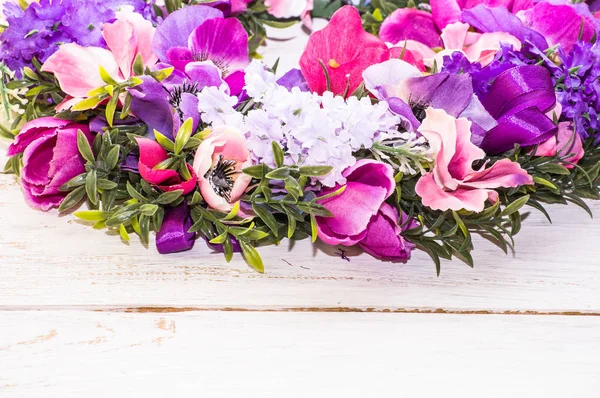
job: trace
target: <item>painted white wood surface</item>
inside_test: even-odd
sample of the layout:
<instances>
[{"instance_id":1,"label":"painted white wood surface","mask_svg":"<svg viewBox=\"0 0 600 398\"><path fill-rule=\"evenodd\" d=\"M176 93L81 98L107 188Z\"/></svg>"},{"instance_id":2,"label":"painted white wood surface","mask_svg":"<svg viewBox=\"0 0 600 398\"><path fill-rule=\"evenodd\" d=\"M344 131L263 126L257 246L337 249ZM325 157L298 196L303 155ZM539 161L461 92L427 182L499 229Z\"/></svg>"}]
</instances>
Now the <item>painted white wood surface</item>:
<instances>
[{"instance_id":1,"label":"painted white wood surface","mask_svg":"<svg viewBox=\"0 0 600 398\"><path fill-rule=\"evenodd\" d=\"M133 314L72 311L20 312L0 312L0 394L3 398L30 397L259 397L267 398L316 397L465 397L596 398L600 389L600 317L478 315L387 314L243 313L217 312L165 314Z\"/></svg>"},{"instance_id":2,"label":"painted white wood surface","mask_svg":"<svg viewBox=\"0 0 600 398\"><path fill-rule=\"evenodd\" d=\"M252 272L238 256L230 265L199 242L191 253L163 256L134 242L124 246L117 237L90 228L69 216L37 212L25 206L15 177L0 174L0 397L165 397L399 397L461 396L466 397L597 397L600 389L600 316L600 275L600 224L575 207L551 206L554 226L534 211L517 239L516 253L507 256L487 241L476 239L475 270L459 262L444 262L439 279L427 255L417 252L407 265L384 263L354 252L349 263L334 255L335 248L312 248L308 242L297 242L295 246L261 248L267 270L265 276ZM280 56L280 72L296 65L306 37L301 35L290 41L270 41L264 52L268 64ZM465 312L465 315L356 313L361 310L390 311L434 311ZM551 313L558 315L476 315L472 311ZM0 143L0 163L4 162L5 143ZM596 216L600 216L600 203L591 203ZM565 316L567 312L593 316ZM146 313L124 313L128 308ZM186 308L198 311L170 313Z\"/></svg>"}]
</instances>

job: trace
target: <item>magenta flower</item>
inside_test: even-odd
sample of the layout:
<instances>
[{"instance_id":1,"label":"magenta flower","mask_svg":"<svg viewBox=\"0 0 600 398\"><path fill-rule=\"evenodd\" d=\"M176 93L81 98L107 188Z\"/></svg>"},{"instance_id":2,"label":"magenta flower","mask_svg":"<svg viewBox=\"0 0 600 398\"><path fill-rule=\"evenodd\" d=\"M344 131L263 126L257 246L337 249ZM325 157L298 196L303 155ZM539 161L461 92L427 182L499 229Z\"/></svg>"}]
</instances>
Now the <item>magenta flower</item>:
<instances>
[{"instance_id":1,"label":"magenta flower","mask_svg":"<svg viewBox=\"0 0 600 398\"><path fill-rule=\"evenodd\" d=\"M431 13L411 8L403 8L395 11L383 21L380 31L379 36L383 41L395 44L405 40L414 40L424 44L431 48L442 46L442 41L440 37L441 31L436 27Z\"/></svg>"},{"instance_id":2,"label":"magenta flower","mask_svg":"<svg viewBox=\"0 0 600 398\"><path fill-rule=\"evenodd\" d=\"M484 211L486 199L495 203L498 199L498 194L494 189L502 187L515 187L534 184L532 177L516 163L508 159L502 159L488 168L483 167L478 170L473 170L473 162L485 158L485 152L471 142L471 122L463 118L456 119L448 114L443 110L428 108L426 112L426 117L418 130L428 141L431 149L435 155L435 165L431 171L420 178L415 187L415 191L422 199L423 204L435 210L464 210L476 212Z\"/></svg>"},{"instance_id":3,"label":"magenta flower","mask_svg":"<svg viewBox=\"0 0 600 398\"><path fill-rule=\"evenodd\" d=\"M407 216L402 213L402 219L400 219L398 212L395 208L384 202L375 216L371 218L364 238L359 242L359 246L367 253L377 258L384 260L405 262L410 259L411 252L416 246L412 243L405 240L401 234L408 229L415 228L418 224L413 220L407 223Z\"/></svg>"},{"instance_id":4,"label":"magenta flower","mask_svg":"<svg viewBox=\"0 0 600 398\"><path fill-rule=\"evenodd\" d=\"M33 208L45 211L57 207L61 204L67 193L59 191L60 186L85 171L84 161L79 152L77 145L77 138L78 130L82 131L91 143L93 137L87 125L77 124L67 120L62 120L49 117L44 117L30 122L25 125L8 150L8 155L12 156L23 153L23 167L21 171L21 183L26 202Z\"/></svg>"},{"instance_id":5,"label":"magenta flower","mask_svg":"<svg viewBox=\"0 0 600 398\"><path fill-rule=\"evenodd\" d=\"M233 206L241 197L251 181L251 176L241 173L241 170L252 165L244 135L237 129L221 126L215 128L208 137L199 145L194 161L194 168L199 178L198 182L203 198L211 208L226 212L231 210Z\"/></svg>"},{"instance_id":6,"label":"magenta flower","mask_svg":"<svg viewBox=\"0 0 600 398\"><path fill-rule=\"evenodd\" d=\"M238 95L243 85L243 71L249 63L248 38L246 31L236 18L223 18L222 12L214 8L199 5L184 8L169 15L157 29L153 47L160 60L173 66L181 72L185 72L188 64L206 61L210 61L221 70L223 79L229 84L233 95Z\"/></svg>"},{"instance_id":7,"label":"magenta flower","mask_svg":"<svg viewBox=\"0 0 600 398\"><path fill-rule=\"evenodd\" d=\"M390 58L390 52L383 41L363 30L361 17L357 9L351 6L344 6L335 13L327 26L322 30L312 34L300 61L302 73L306 79L312 92L321 94L327 90L327 79L323 69L325 67L330 78L330 91L337 95L350 94L362 84L362 72L371 65L382 62Z\"/></svg>"},{"instance_id":8,"label":"magenta flower","mask_svg":"<svg viewBox=\"0 0 600 398\"><path fill-rule=\"evenodd\" d=\"M135 137L139 147L140 155L138 165L139 172L142 178L151 184L156 186L163 191L167 192L179 190L183 190L183 195L192 192L196 185L197 177L192 167L188 164L188 169L191 175L191 179L187 180L183 180L177 171L169 169L158 169L154 167L168 158L168 153L155 141L147 138Z\"/></svg>"},{"instance_id":9,"label":"magenta flower","mask_svg":"<svg viewBox=\"0 0 600 398\"><path fill-rule=\"evenodd\" d=\"M343 193L323 200L319 202L332 213L334 217L317 217L318 235L321 240L330 245L339 245L352 246L365 239L368 233L367 229L373 216L377 214L385 200L394 192L395 186L394 175L392 167L384 163L368 159L358 160L354 166L350 167L343 172L343 176L347 179L346 188ZM324 190L321 194L325 195L340 189L339 185L333 188Z\"/></svg>"},{"instance_id":10,"label":"magenta flower","mask_svg":"<svg viewBox=\"0 0 600 398\"><path fill-rule=\"evenodd\" d=\"M518 11L531 7L533 0L432 0L430 1L433 18L438 28L442 29L447 25L451 23L461 21L462 10L465 10L473 8L481 4L490 7L500 7L505 8L512 12L516 13Z\"/></svg>"}]
</instances>

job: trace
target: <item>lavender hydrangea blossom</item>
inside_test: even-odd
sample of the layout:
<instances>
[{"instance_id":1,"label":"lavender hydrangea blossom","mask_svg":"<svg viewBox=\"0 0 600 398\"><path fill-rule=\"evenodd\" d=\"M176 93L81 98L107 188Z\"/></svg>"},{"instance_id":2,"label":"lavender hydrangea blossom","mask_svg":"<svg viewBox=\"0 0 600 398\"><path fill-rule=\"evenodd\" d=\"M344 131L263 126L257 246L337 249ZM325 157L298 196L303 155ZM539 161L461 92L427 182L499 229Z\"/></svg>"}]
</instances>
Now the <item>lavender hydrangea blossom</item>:
<instances>
[{"instance_id":1,"label":"lavender hydrangea blossom","mask_svg":"<svg viewBox=\"0 0 600 398\"><path fill-rule=\"evenodd\" d=\"M101 24L112 22L116 19L116 11L125 6L131 7L149 19L151 18L151 6L142 0L40 0L39 3L33 3L23 11L17 4L8 3L4 7L4 13L9 26L0 36L0 62L2 61L20 77L22 68L26 66L31 67L33 57L43 62L58 49L60 44L73 42L85 46L106 47L101 34Z\"/></svg>"}]
</instances>

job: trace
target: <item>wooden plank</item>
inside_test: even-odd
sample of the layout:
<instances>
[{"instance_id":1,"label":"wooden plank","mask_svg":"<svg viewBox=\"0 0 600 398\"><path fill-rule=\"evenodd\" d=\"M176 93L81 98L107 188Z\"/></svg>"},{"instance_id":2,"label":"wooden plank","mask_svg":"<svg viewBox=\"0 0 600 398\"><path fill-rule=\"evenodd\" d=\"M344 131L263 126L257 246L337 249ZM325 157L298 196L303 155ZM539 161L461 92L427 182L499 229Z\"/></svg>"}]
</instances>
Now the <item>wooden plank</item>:
<instances>
[{"instance_id":1,"label":"wooden plank","mask_svg":"<svg viewBox=\"0 0 600 398\"><path fill-rule=\"evenodd\" d=\"M209 312L202 313L152 314L99 313L80 311L0 312L0 394L3 398L24 397L95 397L118 396L145 397L238 397L242 396L281 397L421 397L450 396L473 397L596 397L600 387L600 317L388 314L254 313Z\"/></svg>"},{"instance_id":2,"label":"wooden plank","mask_svg":"<svg viewBox=\"0 0 600 398\"><path fill-rule=\"evenodd\" d=\"M511 310L600 312L600 224L573 207L552 207L551 212L556 221L552 226L535 212L526 223L517 239L517 253L507 256L487 241L476 239L475 268L471 269L461 262L444 262L441 277L437 278L432 262L425 253L415 252L412 260L406 265L381 262L351 250L350 263L335 255L336 248L321 246L314 248L307 241L297 242L292 248L286 243L279 247L260 248L268 271L263 276L250 270L239 255L228 265L220 254L211 252L201 240L191 252L166 256L159 255L152 244L148 250L136 242L124 245L117 236L110 236L80 223L71 216L57 217L56 212L42 213L26 207L14 176L0 175L0 263L0 306L15 308L35 308L47 306L64 306L136 307L159 306L214 308L232 307L261 309L295 307L343 307L387 309L426 309L506 311ZM592 203L596 214L600 214L600 204Z\"/></svg>"}]
</instances>

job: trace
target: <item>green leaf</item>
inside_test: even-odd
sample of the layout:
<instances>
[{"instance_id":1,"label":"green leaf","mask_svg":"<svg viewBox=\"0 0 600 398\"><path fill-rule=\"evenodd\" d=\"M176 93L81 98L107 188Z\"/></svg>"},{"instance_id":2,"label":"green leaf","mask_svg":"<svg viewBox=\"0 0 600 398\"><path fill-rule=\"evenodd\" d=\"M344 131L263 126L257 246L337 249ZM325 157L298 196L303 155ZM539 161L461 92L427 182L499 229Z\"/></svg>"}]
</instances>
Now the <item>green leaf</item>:
<instances>
[{"instance_id":1,"label":"green leaf","mask_svg":"<svg viewBox=\"0 0 600 398\"><path fill-rule=\"evenodd\" d=\"M240 208L240 203L238 200L234 205L230 212L229 212L225 218L223 218L223 221L227 221L231 220L235 218L239 212Z\"/></svg>"},{"instance_id":2,"label":"green leaf","mask_svg":"<svg viewBox=\"0 0 600 398\"><path fill-rule=\"evenodd\" d=\"M120 224L122 224L129 221L130 219L139 214L139 210L141 206L140 204L132 204L134 205L129 205L122 208L114 214L105 222L108 227L116 227Z\"/></svg>"},{"instance_id":3,"label":"green leaf","mask_svg":"<svg viewBox=\"0 0 600 398\"><path fill-rule=\"evenodd\" d=\"M295 25L299 22L297 20L287 21L276 21L264 19L260 19L259 21L265 25L275 28L280 29L282 29L290 27Z\"/></svg>"},{"instance_id":4,"label":"green leaf","mask_svg":"<svg viewBox=\"0 0 600 398\"><path fill-rule=\"evenodd\" d=\"M127 242L130 241L130 238L128 233L124 225L122 224L120 225L119 226L119 232L121 239Z\"/></svg>"},{"instance_id":5,"label":"green leaf","mask_svg":"<svg viewBox=\"0 0 600 398\"><path fill-rule=\"evenodd\" d=\"M87 161L91 163L95 163L95 158L88 140L87 138L81 130L78 130L77 137L77 143L78 149L83 158Z\"/></svg>"},{"instance_id":6,"label":"green leaf","mask_svg":"<svg viewBox=\"0 0 600 398\"><path fill-rule=\"evenodd\" d=\"M529 201L530 197L530 195L526 195L524 196L519 198L514 201L505 207L505 209L501 212L501 216L508 216L518 211Z\"/></svg>"},{"instance_id":7,"label":"green leaf","mask_svg":"<svg viewBox=\"0 0 600 398\"><path fill-rule=\"evenodd\" d=\"M140 233L141 231L140 237L143 244L146 245L149 243L149 230L150 222L151 218L147 216L141 215L139 219Z\"/></svg>"},{"instance_id":8,"label":"green leaf","mask_svg":"<svg viewBox=\"0 0 600 398\"><path fill-rule=\"evenodd\" d=\"M344 185L337 190L328 194L318 197L312 200L312 202L314 202L326 199L340 195L345 191L347 186L345 185Z\"/></svg>"},{"instance_id":9,"label":"green leaf","mask_svg":"<svg viewBox=\"0 0 600 398\"><path fill-rule=\"evenodd\" d=\"M98 203L97 177L97 173L96 170L92 170L87 173L85 187L88 198L92 204L97 205Z\"/></svg>"},{"instance_id":10,"label":"green leaf","mask_svg":"<svg viewBox=\"0 0 600 398\"><path fill-rule=\"evenodd\" d=\"M279 168L283 166L284 158L284 154L282 149L280 145L276 141L272 141L272 149L274 157L275 162L278 168Z\"/></svg>"},{"instance_id":11,"label":"green leaf","mask_svg":"<svg viewBox=\"0 0 600 398\"><path fill-rule=\"evenodd\" d=\"M533 176L533 181L537 184L545 186L549 188L557 193L558 189L553 183L543 178L537 176Z\"/></svg>"},{"instance_id":12,"label":"green leaf","mask_svg":"<svg viewBox=\"0 0 600 398\"><path fill-rule=\"evenodd\" d=\"M241 250L244 257L250 266L255 270L260 273L264 273L264 265L262 260L259 254L253 246L244 240L240 240L239 242Z\"/></svg>"},{"instance_id":13,"label":"green leaf","mask_svg":"<svg viewBox=\"0 0 600 398\"><path fill-rule=\"evenodd\" d=\"M118 187L118 184L114 182L107 179L98 179L97 183L97 187L102 190L110 190L114 189Z\"/></svg>"},{"instance_id":14,"label":"green leaf","mask_svg":"<svg viewBox=\"0 0 600 398\"><path fill-rule=\"evenodd\" d=\"M261 206L253 202L252 206L253 210L264 223L266 224L276 237L278 237L279 231L279 225L272 214L268 210Z\"/></svg>"},{"instance_id":15,"label":"green leaf","mask_svg":"<svg viewBox=\"0 0 600 398\"><path fill-rule=\"evenodd\" d=\"M318 226L315 215L311 213L310 215L311 227L311 239L313 243L315 243L318 237Z\"/></svg>"},{"instance_id":16,"label":"green leaf","mask_svg":"<svg viewBox=\"0 0 600 398\"><path fill-rule=\"evenodd\" d=\"M334 167L330 166L303 166L299 168L299 172L301 175L313 177L317 177L326 175L332 171Z\"/></svg>"},{"instance_id":17,"label":"green leaf","mask_svg":"<svg viewBox=\"0 0 600 398\"><path fill-rule=\"evenodd\" d=\"M228 232L226 230L225 232L210 240L209 243L214 244L222 244L226 241L228 236Z\"/></svg>"},{"instance_id":18,"label":"green leaf","mask_svg":"<svg viewBox=\"0 0 600 398\"><path fill-rule=\"evenodd\" d=\"M134 74L138 76L143 75L144 73L144 66L143 59L141 53L138 53L135 58L132 69Z\"/></svg>"},{"instance_id":19,"label":"green leaf","mask_svg":"<svg viewBox=\"0 0 600 398\"><path fill-rule=\"evenodd\" d=\"M537 170L544 173L560 175L569 175L571 174L570 170L563 166L559 164L553 163L547 163L536 167Z\"/></svg>"},{"instance_id":20,"label":"green leaf","mask_svg":"<svg viewBox=\"0 0 600 398\"><path fill-rule=\"evenodd\" d=\"M84 186L82 186L77 188L68 194L63 201L59 207L59 212L63 212L68 210L79 204L86 194L86 190Z\"/></svg>"},{"instance_id":21,"label":"green leaf","mask_svg":"<svg viewBox=\"0 0 600 398\"><path fill-rule=\"evenodd\" d=\"M106 107L105 116L110 127L114 127L113 126L114 117L118 101L119 92L117 89L117 91L111 98Z\"/></svg>"},{"instance_id":22,"label":"green leaf","mask_svg":"<svg viewBox=\"0 0 600 398\"><path fill-rule=\"evenodd\" d=\"M259 179L263 179L270 170L269 167L263 164L253 166L249 167L242 170L243 173L249 175L254 178Z\"/></svg>"},{"instance_id":23,"label":"green leaf","mask_svg":"<svg viewBox=\"0 0 600 398\"><path fill-rule=\"evenodd\" d=\"M156 200L155 202L158 204L166 205L172 203L178 199L183 195L183 190L174 190L176 191L165 192L160 195Z\"/></svg>"},{"instance_id":24,"label":"green leaf","mask_svg":"<svg viewBox=\"0 0 600 398\"><path fill-rule=\"evenodd\" d=\"M177 156L180 154L190 138L193 132L193 119L188 117L181 126L177 133L175 140L174 152Z\"/></svg>"},{"instance_id":25,"label":"green leaf","mask_svg":"<svg viewBox=\"0 0 600 398\"><path fill-rule=\"evenodd\" d=\"M279 180L284 180L290 176L290 169L287 167L281 167L269 172L264 176L268 179Z\"/></svg>"},{"instance_id":26,"label":"green leaf","mask_svg":"<svg viewBox=\"0 0 600 398\"><path fill-rule=\"evenodd\" d=\"M152 216L157 212L158 208L158 206L154 204L143 204L140 208L140 212L142 215L151 217Z\"/></svg>"},{"instance_id":27,"label":"green leaf","mask_svg":"<svg viewBox=\"0 0 600 398\"><path fill-rule=\"evenodd\" d=\"M102 97L98 96L99 97L94 97L88 98L79 102L72 107L71 110L74 111L82 111L92 109L98 106L98 104L104 100L106 98Z\"/></svg>"},{"instance_id":28,"label":"green leaf","mask_svg":"<svg viewBox=\"0 0 600 398\"><path fill-rule=\"evenodd\" d=\"M108 169L109 170L110 170L114 169L117 165L119 161L120 153L120 146L114 146L109 152L107 156L106 157L105 162Z\"/></svg>"},{"instance_id":29,"label":"green leaf","mask_svg":"<svg viewBox=\"0 0 600 398\"><path fill-rule=\"evenodd\" d=\"M174 152L175 150L175 143L165 136L159 132L155 130L154 129L155 138L158 143L165 149L170 152Z\"/></svg>"},{"instance_id":30,"label":"green leaf","mask_svg":"<svg viewBox=\"0 0 600 398\"><path fill-rule=\"evenodd\" d=\"M174 67L168 67L170 68L166 68L156 71L152 71L150 74L153 78L159 82L163 81L164 80L170 76L173 72L174 71Z\"/></svg>"},{"instance_id":31,"label":"green leaf","mask_svg":"<svg viewBox=\"0 0 600 398\"><path fill-rule=\"evenodd\" d=\"M99 73L101 78L106 84L116 86L119 84L116 80L111 77L109 73L105 70L103 66L100 66L99 69Z\"/></svg>"},{"instance_id":32,"label":"green leaf","mask_svg":"<svg viewBox=\"0 0 600 398\"><path fill-rule=\"evenodd\" d=\"M74 215L79 218L86 221L103 221L107 218L108 214L106 212L98 210L85 210L87 211L83 211L75 212Z\"/></svg>"},{"instance_id":33,"label":"green leaf","mask_svg":"<svg viewBox=\"0 0 600 398\"><path fill-rule=\"evenodd\" d=\"M131 185L129 181L127 181L126 185L126 189L130 196L140 202L144 203L148 202L148 199L146 198Z\"/></svg>"}]
</instances>

